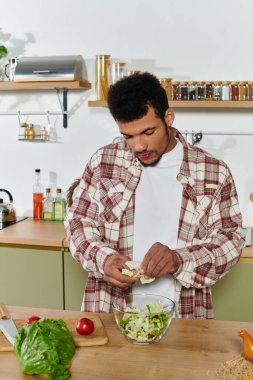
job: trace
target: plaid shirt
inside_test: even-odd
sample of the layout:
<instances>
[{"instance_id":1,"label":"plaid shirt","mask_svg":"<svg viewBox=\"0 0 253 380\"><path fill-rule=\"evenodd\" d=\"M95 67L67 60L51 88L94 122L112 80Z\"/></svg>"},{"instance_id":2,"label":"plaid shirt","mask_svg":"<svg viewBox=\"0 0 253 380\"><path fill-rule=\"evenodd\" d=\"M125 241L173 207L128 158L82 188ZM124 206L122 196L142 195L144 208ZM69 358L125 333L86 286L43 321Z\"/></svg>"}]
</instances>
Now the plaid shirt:
<instances>
[{"instance_id":1,"label":"plaid shirt","mask_svg":"<svg viewBox=\"0 0 253 380\"><path fill-rule=\"evenodd\" d=\"M182 143L184 154L182 164L176 179L183 185L183 191L179 225L177 247L175 251L181 262L178 271L174 274L176 291L175 297L177 317L206 319L213 318L213 312L210 287L226 274L238 262L244 242L241 214L239 209L237 193L231 173L225 163L215 158L201 149L188 144L177 130L173 128L176 138ZM111 312L112 297L119 297L124 300L124 291L117 287L113 287L103 281L103 270L105 261L108 256L117 253L132 257L133 247L135 191L141 175L141 165L128 148L124 141L108 145L98 150L92 157L87 165L65 222L70 250L73 256L83 267L88 273L88 280L85 290L82 308L84 311L101 312Z\"/></svg>"}]
</instances>

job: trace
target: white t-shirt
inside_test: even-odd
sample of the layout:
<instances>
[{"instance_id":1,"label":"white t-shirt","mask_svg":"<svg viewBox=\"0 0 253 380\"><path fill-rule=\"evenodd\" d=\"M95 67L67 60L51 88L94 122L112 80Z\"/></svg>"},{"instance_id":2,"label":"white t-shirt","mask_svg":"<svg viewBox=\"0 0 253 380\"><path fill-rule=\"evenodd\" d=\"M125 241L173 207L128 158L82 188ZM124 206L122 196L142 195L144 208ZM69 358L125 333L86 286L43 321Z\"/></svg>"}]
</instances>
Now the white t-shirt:
<instances>
[{"instance_id":1,"label":"white t-shirt","mask_svg":"<svg viewBox=\"0 0 253 380\"><path fill-rule=\"evenodd\" d=\"M167 153L163 154L159 162L153 166L142 166L142 174L136 191L135 206L133 261L142 261L149 248L156 242L160 242L172 249L176 248L182 197L182 185L177 181L176 177L179 172L183 157L183 145L177 140L177 144L173 150ZM133 293L143 292L162 295L175 300L175 287L173 275L169 274L149 284L142 285L139 282L133 285Z\"/></svg>"}]
</instances>

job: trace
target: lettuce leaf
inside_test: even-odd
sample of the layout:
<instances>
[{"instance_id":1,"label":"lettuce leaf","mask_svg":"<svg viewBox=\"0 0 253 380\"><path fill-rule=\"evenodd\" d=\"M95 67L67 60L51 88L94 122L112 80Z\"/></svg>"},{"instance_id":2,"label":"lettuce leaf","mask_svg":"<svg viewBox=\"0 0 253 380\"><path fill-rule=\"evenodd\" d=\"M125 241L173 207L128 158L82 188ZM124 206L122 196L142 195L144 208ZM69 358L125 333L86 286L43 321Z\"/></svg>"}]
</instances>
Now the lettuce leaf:
<instances>
[{"instance_id":1,"label":"lettuce leaf","mask_svg":"<svg viewBox=\"0 0 253 380\"><path fill-rule=\"evenodd\" d=\"M52 380L64 380L70 377L69 369L71 365L71 360L75 352L75 346L72 334L67 327L64 321L60 319L54 320L44 318L29 325L29 324L24 325L20 330L15 342L14 349L18 357L20 368L23 373L34 375L36 374L47 377Z\"/></svg>"}]
</instances>

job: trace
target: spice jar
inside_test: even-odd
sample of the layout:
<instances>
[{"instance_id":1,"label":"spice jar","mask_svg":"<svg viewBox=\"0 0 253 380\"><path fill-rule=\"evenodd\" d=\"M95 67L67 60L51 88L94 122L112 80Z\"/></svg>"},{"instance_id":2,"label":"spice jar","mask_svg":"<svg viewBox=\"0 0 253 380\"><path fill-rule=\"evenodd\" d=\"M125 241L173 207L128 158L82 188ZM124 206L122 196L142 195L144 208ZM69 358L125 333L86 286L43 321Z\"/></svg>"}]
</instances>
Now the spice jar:
<instances>
[{"instance_id":1,"label":"spice jar","mask_svg":"<svg viewBox=\"0 0 253 380\"><path fill-rule=\"evenodd\" d=\"M253 99L253 81L249 81L247 85L248 89L248 100L252 101Z\"/></svg>"},{"instance_id":2,"label":"spice jar","mask_svg":"<svg viewBox=\"0 0 253 380\"><path fill-rule=\"evenodd\" d=\"M34 140L35 138L35 131L34 126L35 125L31 124L26 128L25 139L28 140Z\"/></svg>"},{"instance_id":3,"label":"spice jar","mask_svg":"<svg viewBox=\"0 0 253 380\"><path fill-rule=\"evenodd\" d=\"M172 99L175 100L179 100L179 86L180 82L178 81L174 81L176 82L172 82Z\"/></svg>"},{"instance_id":4,"label":"spice jar","mask_svg":"<svg viewBox=\"0 0 253 380\"><path fill-rule=\"evenodd\" d=\"M221 100L222 98L222 82L220 81L214 81L213 84L212 89L213 87L213 99L216 100Z\"/></svg>"},{"instance_id":5,"label":"spice jar","mask_svg":"<svg viewBox=\"0 0 253 380\"><path fill-rule=\"evenodd\" d=\"M205 82L201 81L196 83L196 92L197 100L204 100L206 96L205 93Z\"/></svg>"},{"instance_id":6,"label":"spice jar","mask_svg":"<svg viewBox=\"0 0 253 380\"><path fill-rule=\"evenodd\" d=\"M28 126L28 123L24 122L25 123L20 123L19 132L19 139L21 139L21 140L26 138L26 130Z\"/></svg>"},{"instance_id":7,"label":"spice jar","mask_svg":"<svg viewBox=\"0 0 253 380\"><path fill-rule=\"evenodd\" d=\"M207 82L205 82L205 95L206 99L212 99L213 95L213 82L209 81Z\"/></svg>"},{"instance_id":8,"label":"spice jar","mask_svg":"<svg viewBox=\"0 0 253 380\"><path fill-rule=\"evenodd\" d=\"M188 100L196 100L196 82L191 81L189 82L188 83Z\"/></svg>"},{"instance_id":9,"label":"spice jar","mask_svg":"<svg viewBox=\"0 0 253 380\"><path fill-rule=\"evenodd\" d=\"M142 71L138 70L128 70L125 75L128 76L136 74L138 74Z\"/></svg>"},{"instance_id":10,"label":"spice jar","mask_svg":"<svg viewBox=\"0 0 253 380\"><path fill-rule=\"evenodd\" d=\"M243 81L239 82L239 100L242 101L248 100L247 87L247 83L246 81Z\"/></svg>"},{"instance_id":11,"label":"spice jar","mask_svg":"<svg viewBox=\"0 0 253 380\"><path fill-rule=\"evenodd\" d=\"M113 84L117 82L120 79L124 77L125 65L125 63L123 62L112 62L110 66L111 68L111 84Z\"/></svg>"},{"instance_id":12,"label":"spice jar","mask_svg":"<svg viewBox=\"0 0 253 380\"><path fill-rule=\"evenodd\" d=\"M162 78L161 77L160 82L162 86L166 92L168 100L172 100L172 78Z\"/></svg>"},{"instance_id":13,"label":"spice jar","mask_svg":"<svg viewBox=\"0 0 253 380\"><path fill-rule=\"evenodd\" d=\"M179 90L179 96L180 100L188 100L188 82L186 81L182 81L181 83L180 81Z\"/></svg>"},{"instance_id":14,"label":"spice jar","mask_svg":"<svg viewBox=\"0 0 253 380\"><path fill-rule=\"evenodd\" d=\"M109 73L110 59L109 61L110 55L97 55L96 58L96 81L97 99L100 100L107 100L108 90L109 86L108 81Z\"/></svg>"},{"instance_id":15,"label":"spice jar","mask_svg":"<svg viewBox=\"0 0 253 380\"><path fill-rule=\"evenodd\" d=\"M237 101L239 98L239 89L238 82L231 82L230 91L230 100L233 101Z\"/></svg>"},{"instance_id":16,"label":"spice jar","mask_svg":"<svg viewBox=\"0 0 253 380\"><path fill-rule=\"evenodd\" d=\"M222 92L221 99L224 101L229 101L230 99L230 82L228 81L223 81L222 84Z\"/></svg>"}]
</instances>

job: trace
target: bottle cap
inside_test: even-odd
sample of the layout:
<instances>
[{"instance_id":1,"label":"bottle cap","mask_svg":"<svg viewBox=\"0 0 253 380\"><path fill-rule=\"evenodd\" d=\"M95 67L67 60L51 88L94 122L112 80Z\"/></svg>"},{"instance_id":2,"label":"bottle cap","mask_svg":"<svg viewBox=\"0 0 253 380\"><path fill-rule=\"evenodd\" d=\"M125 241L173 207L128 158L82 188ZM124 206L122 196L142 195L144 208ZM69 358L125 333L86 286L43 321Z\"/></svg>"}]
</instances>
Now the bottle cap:
<instances>
[{"instance_id":1,"label":"bottle cap","mask_svg":"<svg viewBox=\"0 0 253 380\"><path fill-rule=\"evenodd\" d=\"M35 169L35 172L38 173L40 172L40 169Z\"/></svg>"},{"instance_id":2,"label":"bottle cap","mask_svg":"<svg viewBox=\"0 0 253 380\"><path fill-rule=\"evenodd\" d=\"M61 193L62 191L62 189L61 188L57 188L56 191L57 193Z\"/></svg>"}]
</instances>

